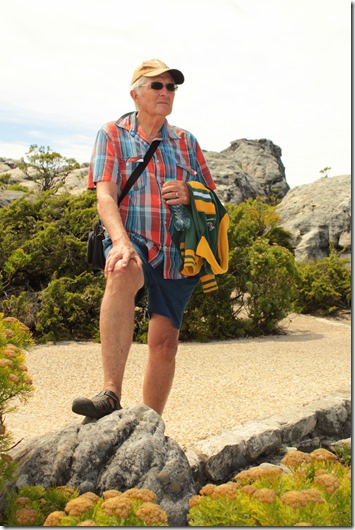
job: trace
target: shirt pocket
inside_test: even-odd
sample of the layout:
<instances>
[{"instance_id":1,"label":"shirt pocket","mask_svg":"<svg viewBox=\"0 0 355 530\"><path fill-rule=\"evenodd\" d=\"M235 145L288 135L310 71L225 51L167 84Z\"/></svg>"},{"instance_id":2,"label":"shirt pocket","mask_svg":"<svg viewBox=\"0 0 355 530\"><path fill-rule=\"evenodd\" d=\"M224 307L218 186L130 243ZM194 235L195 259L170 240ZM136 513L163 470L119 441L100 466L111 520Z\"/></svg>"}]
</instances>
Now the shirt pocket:
<instances>
[{"instance_id":1,"label":"shirt pocket","mask_svg":"<svg viewBox=\"0 0 355 530\"><path fill-rule=\"evenodd\" d=\"M191 167L186 164L182 164L180 162L176 164L176 180L187 182L195 179L197 172L191 168Z\"/></svg>"},{"instance_id":2,"label":"shirt pocket","mask_svg":"<svg viewBox=\"0 0 355 530\"><path fill-rule=\"evenodd\" d=\"M125 179L125 181L128 181L132 174L135 170L140 164L143 160L143 155L139 155L141 156L136 156L130 157L122 161L122 165L121 170L122 175ZM147 174L145 169L139 176L138 178L131 188L128 193L133 193L138 191L145 187L147 183Z\"/></svg>"}]
</instances>

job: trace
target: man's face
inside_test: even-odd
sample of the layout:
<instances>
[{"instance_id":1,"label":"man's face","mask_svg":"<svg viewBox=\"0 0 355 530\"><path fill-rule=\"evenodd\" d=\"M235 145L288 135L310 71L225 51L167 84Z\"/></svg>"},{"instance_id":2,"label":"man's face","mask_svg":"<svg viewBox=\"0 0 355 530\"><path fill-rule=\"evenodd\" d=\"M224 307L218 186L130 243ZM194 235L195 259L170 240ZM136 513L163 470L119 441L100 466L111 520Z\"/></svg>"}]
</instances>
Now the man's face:
<instances>
[{"instance_id":1,"label":"man's face","mask_svg":"<svg viewBox=\"0 0 355 530\"><path fill-rule=\"evenodd\" d=\"M165 73L154 77L144 78L143 85L139 88L138 93L131 92L132 97L137 103L140 112L155 117L160 116L164 118L172 112L173 104L175 95L175 91L168 91L165 84L169 83L174 84L174 79L169 73ZM153 82L160 82L164 84L163 88L159 90L152 89L150 85Z\"/></svg>"}]
</instances>

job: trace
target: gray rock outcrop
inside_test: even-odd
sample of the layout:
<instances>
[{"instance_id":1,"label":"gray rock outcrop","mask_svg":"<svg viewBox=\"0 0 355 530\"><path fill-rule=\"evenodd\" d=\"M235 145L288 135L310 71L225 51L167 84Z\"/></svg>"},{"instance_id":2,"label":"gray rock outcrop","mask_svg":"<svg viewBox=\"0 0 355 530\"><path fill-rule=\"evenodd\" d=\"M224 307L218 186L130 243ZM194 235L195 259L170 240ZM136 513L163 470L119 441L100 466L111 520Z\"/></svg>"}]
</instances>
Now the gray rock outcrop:
<instances>
[{"instance_id":1,"label":"gray rock outcrop","mask_svg":"<svg viewBox=\"0 0 355 530\"><path fill-rule=\"evenodd\" d=\"M289 191L280 204L277 210L281 218L283 227L291 233L297 261L316 260L328 256L332 244L337 251L343 251L345 255L350 257L351 249L351 176L338 176L330 178L321 178L312 183L296 187Z\"/></svg>"},{"instance_id":2,"label":"gray rock outcrop","mask_svg":"<svg viewBox=\"0 0 355 530\"><path fill-rule=\"evenodd\" d=\"M44 487L66 485L79 489L81 493L91 491L99 495L105 490L116 489L122 492L132 487L149 489L157 495L157 501L168 516L169 526L185 526L189 498L196 493L191 470L185 454L177 443L164 435L165 425L160 416L147 406L137 406L117 411L97 421L85 424L73 424L61 431L33 439L26 444L14 450L12 456L19 464L17 486L32 485L40 485Z\"/></svg>"},{"instance_id":3,"label":"gray rock outcrop","mask_svg":"<svg viewBox=\"0 0 355 530\"><path fill-rule=\"evenodd\" d=\"M287 451L294 448L308 452L321 447L332 448L342 438L348 438L351 434L351 398L347 393L342 396L331 396L316 400L300 408L291 409L262 420L251 421L197 442L184 453L177 443L164 435L164 423L159 415L146 406L127 408L88 424L74 424L54 433L31 439L26 443L12 450L12 455L19 465L17 482L10 486L40 485L44 487L66 485L77 488L81 493L91 491L100 495L106 490L117 489L123 492L131 487L151 489L157 496L157 501L169 517L169 526L186 526L190 497L194 495L207 483L224 483L233 478L237 472L262 462L266 465L276 465ZM3 510L4 498L0 496L0 506Z\"/></svg>"},{"instance_id":4,"label":"gray rock outcrop","mask_svg":"<svg viewBox=\"0 0 355 530\"><path fill-rule=\"evenodd\" d=\"M249 467L257 462L273 460L273 456L278 455L277 462L283 452L287 452L288 447L293 446L301 450L308 451L321 447L330 446L341 437L345 438L351 436L351 401L350 397L329 396L312 402L301 408L290 409L261 421L251 421L228 430L223 431L219 434L197 442L186 452L197 484L202 485L207 482L227 482L236 472Z\"/></svg>"},{"instance_id":5,"label":"gray rock outcrop","mask_svg":"<svg viewBox=\"0 0 355 530\"><path fill-rule=\"evenodd\" d=\"M210 168L217 186L218 193L223 201L238 204L250 198L254 199L258 196L275 196L282 199L290 189L286 181L285 169L281 159L282 150L271 141L266 139L252 140L240 139L232 142L230 146L219 153L215 152L204 152L206 160Z\"/></svg>"}]
</instances>

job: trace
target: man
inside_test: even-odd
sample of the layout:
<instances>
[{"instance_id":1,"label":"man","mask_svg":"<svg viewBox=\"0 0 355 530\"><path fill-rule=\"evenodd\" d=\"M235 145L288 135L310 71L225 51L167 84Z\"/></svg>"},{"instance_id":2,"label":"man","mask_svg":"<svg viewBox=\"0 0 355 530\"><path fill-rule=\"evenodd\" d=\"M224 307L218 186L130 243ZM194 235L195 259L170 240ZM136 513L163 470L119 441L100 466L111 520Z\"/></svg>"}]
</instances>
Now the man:
<instances>
[{"instance_id":1,"label":"man","mask_svg":"<svg viewBox=\"0 0 355 530\"><path fill-rule=\"evenodd\" d=\"M91 399L75 398L72 407L73 412L93 418L99 418L121 408L120 402L125 366L133 338L135 302L144 294L143 286L148 292L148 314L149 318L148 339L149 353L143 385L143 402L162 415L173 382L179 333L184 310L199 279L198 275L190 277L182 276L179 271L181 264L178 248L172 243L170 206L191 203L186 181L198 181L213 191L215 186L199 145L191 133L168 124L166 118L172 111L176 89L185 81L181 71L170 68L160 60L154 59L142 63L133 73L130 93L137 110L101 127L97 137L90 165L89 177L96 186L99 215L103 222L107 236L104 242L106 261L104 272L107 281L100 314L100 330L104 378L103 391ZM130 175L155 138L161 142L147 166L118 208L116 199Z\"/></svg>"}]
</instances>

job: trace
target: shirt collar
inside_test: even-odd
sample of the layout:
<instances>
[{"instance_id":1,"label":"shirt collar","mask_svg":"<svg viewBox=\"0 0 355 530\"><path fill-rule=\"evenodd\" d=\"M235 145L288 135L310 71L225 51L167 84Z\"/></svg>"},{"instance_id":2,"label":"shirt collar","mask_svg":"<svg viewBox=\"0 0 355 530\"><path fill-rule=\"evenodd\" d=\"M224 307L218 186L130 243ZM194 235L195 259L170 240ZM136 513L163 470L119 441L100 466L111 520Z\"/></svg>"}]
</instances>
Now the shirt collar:
<instances>
[{"instance_id":1,"label":"shirt collar","mask_svg":"<svg viewBox=\"0 0 355 530\"><path fill-rule=\"evenodd\" d=\"M116 122L117 126L126 129L131 135L131 136L135 137L137 133L137 112L131 112L125 114L119 118ZM168 122L166 119L160 131L162 140L166 140L168 137L176 140L180 139L180 135L176 131Z\"/></svg>"}]
</instances>

